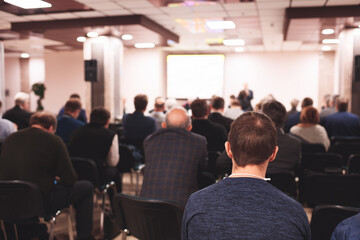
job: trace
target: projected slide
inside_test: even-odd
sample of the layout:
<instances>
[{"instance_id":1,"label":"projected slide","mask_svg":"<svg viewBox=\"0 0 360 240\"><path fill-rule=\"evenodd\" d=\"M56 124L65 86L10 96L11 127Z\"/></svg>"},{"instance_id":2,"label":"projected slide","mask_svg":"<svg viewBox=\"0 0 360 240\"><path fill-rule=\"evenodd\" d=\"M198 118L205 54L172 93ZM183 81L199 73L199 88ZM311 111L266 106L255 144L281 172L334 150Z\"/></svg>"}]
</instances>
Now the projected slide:
<instances>
[{"instance_id":1,"label":"projected slide","mask_svg":"<svg viewBox=\"0 0 360 240\"><path fill-rule=\"evenodd\" d=\"M225 55L209 55L205 54L203 55L167 55L167 95L171 98L211 98L212 95L223 95L224 65Z\"/></svg>"}]
</instances>

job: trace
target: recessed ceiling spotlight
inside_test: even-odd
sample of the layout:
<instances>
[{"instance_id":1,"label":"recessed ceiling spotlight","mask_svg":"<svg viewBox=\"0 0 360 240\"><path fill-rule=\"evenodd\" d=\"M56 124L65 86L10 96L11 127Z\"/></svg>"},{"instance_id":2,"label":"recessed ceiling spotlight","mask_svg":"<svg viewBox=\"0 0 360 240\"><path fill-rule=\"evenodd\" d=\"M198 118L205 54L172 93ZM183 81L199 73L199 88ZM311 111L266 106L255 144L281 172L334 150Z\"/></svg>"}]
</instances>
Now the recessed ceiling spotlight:
<instances>
[{"instance_id":1,"label":"recessed ceiling spotlight","mask_svg":"<svg viewBox=\"0 0 360 240\"><path fill-rule=\"evenodd\" d=\"M235 47L235 52L244 52L244 48L242 47L237 47L236 49Z\"/></svg>"},{"instance_id":2,"label":"recessed ceiling spotlight","mask_svg":"<svg viewBox=\"0 0 360 240\"><path fill-rule=\"evenodd\" d=\"M322 30L322 34L326 35L333 34L335 32L334 29L327 28L329 29L324 29Z\"/></svg>"},{"instance_id":3,"label":"recessed ceiling spotlight","mask_svg":"<svg viewBox=\"0 0 360 240\"><path fill-rule=\"evenodd\" d=\"M7 0L3 0L8 3L16 6L21 8L28 9L45 8L53 7L51 6L53 5L49 3L41 0Z\"/></svg>"},{"instance_id":4,"label":"recessed ceiling spotlight","mask_svg":"<svg viewBox=\"0 0 360 240\"><path fill-rule=\"evenodd\" d=\"M223 39L223 44L226 46L240 46L245 45L245 41L242 39L225 39L224 41Z\"/></svg>"},{"instance_id":5,"label":"recessed ceiling spotlight","mask_svg":"<svg viewBox=\"0 0 360 240\"><path fill-rule=\"evenodd\" d=\"M225 21L221 20L219 21L206 21L206 25L209 29L213 30L228 29L234 29L236 26L234 22L232 21Z\"/></svg>"},{"instance_id":6,"label":"recessed ceiling spotlight","mask_svg":"<svg viewBox=\"0 0 360 240\"><path fill-rule=\"evenodd\" d=\"M120 37L124 40L132 40L133 38L133 36L129 34L125 34Z\"/></svg>"},{"instance_id":7,"label":"recessed ceiling spotlight","mask_svg":"<svg viewBox=\"0 0 360 240\"><path fill-rule=\"evenodd\" d=\"M322 46L321 49L323 51L330 51L331 49L331 47L327 45L328 46Z\"/></svg>"},{"instance_id":8,"label":"recessed ceiling spotlight","mask_svg":"<svg viewBox=\"0 0 360 240\"><path fill-rule=\"evenodd\" d=\"M23 58L28 58L31 56L27 53L21 53L20 57Z\"/></svg>"},{"instance_id":9,"label":"recessed ceiling spotlight","mask_svg":"<svg viewBox=\"0 0 360 240\"><path fill-rule=\"evenodd\" d=\"M155 44L153 43L137 43L133 46L135 46L135 48L154 48L155 46Z\"/></svg>"},{"instance_id":10,"label":"recessed ceiling spotlight","mask_svg":"<svg viewBox=\"0 0 360 240\"><path fill-rule=\"evenodd\" d=\"M93 38L97 37L100 35L96 32L88 32L87 35L88 37Z\"/></svg>"},{"instance_id":11,"label":"recessed ceiling spotlight","mask_svg":"<svg viewBox=\"0 0 360 240\"><path fill-rule=\"evenodd\" d=\"M322 42L324 44L338 44L339 43L339 39L323 39Z\"/></svg>"},{"instance_id":12,"label":"recessed ceiling spotlight","mask_svg":"<svg viewBox=\"0 0 360 240\"><path fill-rule=\"evenodd\" d=\"M86 42L86 37L82 36L78 36L80 37L77 37L77 41L80 42Z\"/></svg>"}]
</instances>

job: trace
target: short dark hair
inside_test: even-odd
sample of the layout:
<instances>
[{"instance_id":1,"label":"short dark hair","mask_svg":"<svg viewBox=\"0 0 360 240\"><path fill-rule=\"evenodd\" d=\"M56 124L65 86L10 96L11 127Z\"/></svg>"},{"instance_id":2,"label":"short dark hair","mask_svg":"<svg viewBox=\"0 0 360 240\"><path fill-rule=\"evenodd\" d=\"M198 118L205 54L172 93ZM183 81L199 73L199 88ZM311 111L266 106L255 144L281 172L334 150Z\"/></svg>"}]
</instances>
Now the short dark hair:
<instances>
[{"instance_id":1,"label":"short dark hair","mask_svg":"<svg viewBox=\"0 0 360 240\"><path fill-rule=\"evenodd\" d=\"M29 126L35 125L39 125L46 129L49 129L52 125L54 129L56 129L57 123L56 117L51 113L49 112L43 111L39 111L41 112L36 112L31 116L29 124L31 125Z\"/></svg>"},{"instance_id":2,"label":"short dark hair","mask_svg":"<svg viewBox=\"0 0 360 240\"><path fill-rule=\"evenodd\" d=\"M247 94L245 90L241 90L239 93L238 98L243 100L244 99L247 97Z\"/></svg>"},{"instance_id":3,"label":"short dark hair","mask_svg":"<svg viewBox=\"0 0 360 240\"><path fill-rule=\"evenodd\" d=\"M275 124L276 127L279 128L283 127L285 121L286 115L286 109L283 104L275 100L265 102L262 106L262 112L268 116Z\"/></svg>"},{"instance_id":4,"label":"short dark hair","mask_svg":"<svg viewBox=\"0 0 360 240\"><path fill-rule=\"evenodd\" d=\"M72 98L74 99L69 99L66 103L64 108L64 112L67 113L72 113L76 111L81 109L81 102L77 99L76 99Z\"/></svg>"},{"instance_id":5,"label":"short dark hair","mask_svg":"<svg viewBox=\"0 0 360 240\"><path fill-rule=\"evenodd\" d=\"M195 118L201 117L205 117L208 113L208 106L206 100L202 99L197 99L192 102L190 107L191 107L193 117L197 117Z\"/></svg>"},{"instance_id":6,"label":"short dark hair","mask_svg":"<svg viewBox=\"0 0 360 240\"><path fill-rule=\"evenodd\" d=\"M318 111L317 110L317 109L311 106L307 106L309 107L305 107L302 111L300 117L301 122L304 123L318 124L320 120Z\"/></svg>"},{"instance_id":7,"label":"short dark hair","mask_svg":"<svg viewBox=\"0 0 360 240\"><path fill-rule=\"evenodd\" d=\"M339 112L346 112L348 109L348 99L344 98L340 98L337 102L337 108Z\"/></svg>"},{"instance_id":8,"label":"short dark hair","mask_svg":"<svg viewBox=\"0 0 360 240\"><path fill-rule=\"evenodd\" d=\"M163 98L161 97L157 97L155 100L154 108L155 107L157 109L164 109L165 107L165 102Z\"/></svg>"},{"instance_id":9,"label":"short dark hair","mask_svg":"<svg viewBox=\"0 0 360 240\"><path fill-rule=\"evenodd\" d=\"M301 108L307 107L308 106L312 106L313 104L313 100L311 98L307 97L302 100Z\"/></svg>"},{"instance_id":10,"label":"short dark hair","mask_svg":"<svg viewBox=\"0 0 360 240\"><path fill-rule=\"evenodd\" d=\"M246 112L239 117L232 123L228 138L235 163L241 167L251 164L256 165L262 165L273 153L277 144L277 131L274 122L269 117L262 113L254 112Z\"/></svg>"},{"instance_id":11,"label":"short dark hair","mask_svg":"<svg viewBox=\"0 0 360 240\"><path fill-rule=\"evenodd\" d=\"M144 111L146 109L148 102L148 97L144 94L139 94L135 96L134 101L135 110L140 111Z\"/></svg>"},{"instance_id":12,"label":"short dark hair","mask_svg":"<svg viewBox=\"0 0 360 240\"><path fill-rule=\"evenodd\" d=\"M213 97L211 104L212 108L217 109L215 110L219 109L223 109L225 105L225 102L223 98L221 97L215 97L214 99Z\"/></svg>"},{"instance_id":13,"label":"short dark hair","mask_svg":"<svg viewBox=\"0 0 360 240\"><path fill-rule=\"evenodd\" d=\"M91 124L95 124L99 126L105 126L107 122L110 118L110 112L104 108L102 107L98 107L93 109L90 115L90 122Z\"/></svg>"},{"instance_id":14,"label":"short dark hair","mask_svg":"<svg viewBox=\"0 0 360 240\"><path fill-rule=\"evenodd\" d=\"M76 93L74 93L70 95L70 98L75 98L80 99L80 95Z\"/></svg>"}]
</instances>

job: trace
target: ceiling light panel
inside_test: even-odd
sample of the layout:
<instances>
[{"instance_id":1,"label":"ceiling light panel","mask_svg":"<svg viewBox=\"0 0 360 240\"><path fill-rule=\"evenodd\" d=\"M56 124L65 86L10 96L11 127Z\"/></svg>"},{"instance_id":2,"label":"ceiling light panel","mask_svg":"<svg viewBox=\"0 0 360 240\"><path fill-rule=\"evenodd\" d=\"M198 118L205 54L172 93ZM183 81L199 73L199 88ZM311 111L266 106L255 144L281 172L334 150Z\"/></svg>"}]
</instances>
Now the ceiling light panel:
<instances>
[{"instance_id":1,"label":"ceiling light panel","mask_svg":"<svg viewBox=\"0 0 360 240\"><path fill-rule=\"evenodd\" d=\"M242 39L225 39L224 41L223 39L223 44L226 46L240 46L245 45L245 41Z\"/></svg>"},{"instance_id":2,"label":"ceiling light panel","mask_svg":"<svg viewBox=\"0 0 360 240\"><path fill-rule=\"evenodd\" d=\"M46 8L48 8L52 6L50 3L44 1L38 0L25 0L27 1L21 0L3 0L8 3L16 6L21 8L28 9Z\"/></svg>"},{"instance_id":3,"label":"ceiling light panel","mask_svg":"<svg viewBox=\"0 0 360 240\"><path fill-rule=\"evenodd\" d=\"M322 32L322 34L326 35L333 34L335 32L334 29L326 28L328 29L323 29Z\"/></svg>"},{"instance_id":4,"label":"ceiling light panel","mask_svg":"<svg viewBox=\"0 0 360 240\"><path fill-rule=\"evenodd\" d=\"M135 46L135 48L154 48L155 46L155 44L153 43L137 43L133 46Z\"/></svg>"},{"instance_id":5,"label":"ceiling light panel","mask_svg":"<svg viewBox=\"0 0 360 240\"><path fill-rule=\"evenodd\" d=\"M339 39L323 39L322 42L324 44L338 44L339 43Z\"/></svg>"},{"instance_id":6,"label":"ceiling light panel","mask_svg":"<svg viewBox=\"0 0 360 240\"><path fill-rule=\"evenodd\" d=\"M96 10L111 10L120 8L121 10L121 8L118 4L111 2L95 2L91 3L86 3L86 5Z\"/></svg>"},{"instance_id":7,"label":"ceiling light panel","mask_svg":"<svg viewBox=\"0 0 360 240\"><path fill-rule=\"evenodd\" d=\"M210 29L214 30L225 29L233 29L237 27L233 21L227 21L219 20L221 21L215 20L208 20L210 21L206 21L206 26Z\"/></svg>"},{"instance_id":8,"label":"ceiling light panel","mask_svg":"<svg viewBox=\"0 0 360 240\"><path fill-rule=\"evenodd\" d=\"M256 6L255 2L246 2L242 3L238 2L240 3L227 3L223 4L224 8L229 11L240 10L247 10L245 11L252 10L256 10Z\"/></svg>"}]
</instances>

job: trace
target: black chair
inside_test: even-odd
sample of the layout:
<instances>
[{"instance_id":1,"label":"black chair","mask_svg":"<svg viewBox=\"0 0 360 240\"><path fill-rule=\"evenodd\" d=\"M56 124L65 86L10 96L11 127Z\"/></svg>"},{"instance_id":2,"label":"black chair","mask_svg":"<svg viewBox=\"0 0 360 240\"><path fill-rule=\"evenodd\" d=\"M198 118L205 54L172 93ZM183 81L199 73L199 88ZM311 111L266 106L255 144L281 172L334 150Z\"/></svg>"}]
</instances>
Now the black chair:
<instances>
[{"instance_id":1,"label":"black chair","mask_svg":"<svg viewBox=\"0 0 360 240\"><path fill-rule=\"evenodd\" d=\"M312 171L321 173L342 175L343 165L343 163L342 156L338 154L332 153L304 153L302 156L300 167L300 172L304 174L308 171Z\"/></svg>"},{"instance_id":2,"label":"black chair","mask_svg":"<svg viewBox=\"0 0 360 240\"><path fill-rule=\"evenodd\" d=\"M306 153L313 153L322 152L326 152L324 145L320 144L314 144L302 142L301 144L302 148L302 152L303 154Z\"/></svg>"},{"instance_id":3,"label":"black chair","mask_svg":"<svg viewBox=\"0 0 360 240\"><path fill-rule=\"evenodd\" d=\"M221 153L217 151L208 151L208 172L209 172L214 175L215 178L217 178L218 172L216 166L216 161L219 156Z\"/></svg>"},{"instance_id":4,"label":"black chair","mask_svg":"<svg viewBox=\"0 0 360 240\"><path fill-rule=\"evenodd\" d=\"M123 231L124 237L123 239L126 239L126 235L130 234L141 240L177 240L181 238L181 226L183 209L173 202L161 200L148 199L122 194L118 194L115 198L115 215L118 223Z\"/></svg>"},{"instance_id":5,"label":"black chair","mask_svg":"<svg viewBox=\"0 0 360 240\"><path fill-rule=\"evenodd\" d=\"M355 207L360 206L360 176L334 175L312 175L306 177L303 181L299 188L300 197L300 201L308 203L309 205L326 204L335 204L340 205L351 206Z\"/></svg>"},{"instance_id":6,"label":"black chair","mask_svg":"<svg viewBox=\"0 0 360 240\"><path fill-rule=\"evenodd\" d=\"M355 208L336 205L319 205L315 207L315 208L312 214L311 222L310 226L311 230L312 239L317 240L329 240L334 230L339 223L344 220L358 213L360 210L359 208Z\"/></svg>"},{"instance_id":7,"label":"black chair","mask_svg":"<svg viewBox=\"0 0 360 240\"><path fill-rule=\"evenodd\" d=\"M273 174L266 174L266 178L269 178L272 179L268 182L286 194L292 196L290 197L296 198L297 196L297 189L294 175L290 173L277 173Z\"/></svg>"},{"instance_id":8,"label":"black chair","mask_svg":"<svg viewBox=\"0 0 360 240\"><path fill-rule=\"evenodd\" d=\"M100 231L103 235L104 225L104 218L106 210L105 199L107 194L109 190L113 192L113 197L116 193L116 187L113 181L107 182L109 183L100 184L99 178L98 167L93 160L84 158L75 157L71 157L71 160L78 177L78 180L85 180L89 181L94 184L96 197L98 197L101 199L100 226Z\"/></svg>"},{"instance_id":9,"label":"black chair","mask_svg":"<svg viewBox=\"0 0 360 240\"><path fill-rule=\"evenodd\" d=\"M330 140L331 140L331 146L332 146L336 145L334 144L338 142L357 143L360 143L360 137L348 136L332 136Z\"/></svg>"},{"instance_id":10,"label":"black chair","mask_svg":"<svg viewBox=\"0 0 360 240\"><path fill-rule=\"evenodd\" d=\"M360 154L354 154L349 157L347 165L347 174L350 175L360 175Z\"/></svg>"},{"instance_id":11,"label":"black chair","mask_svg":"<svg viewBox=\"0 0 360 240\"><path fill-rule=\"evenodd\" d=\"M70 214L68 209L64 209L52 215L47 215L44 208L42 195L38 187L34 184L30 182L15 180L8 181L0 181L0 213L1 227L6 239L7 239L6 231L4 226L4 222L13 224L16 239L23 238L18 235L16 224L37 223L50 223L49 236L50 240L54 239L54 231L55 217L62 213L66 213L67 215L69 238L73 240L73 234Z\"/></svg>"},{"instance_id":12,"label":"black chair","mask_svg":"<svg viewBox=\"0 0 360 240\"><path fill-rule=\"evenodd\" d=\"M346 166L347 165L347 161L350 155L355 154L360 154L360 143L356 142L336 142L332 147L332 152L337 153L343 156L343 160L344 160L343 164Z\"/></svg>"}]
</instances>

